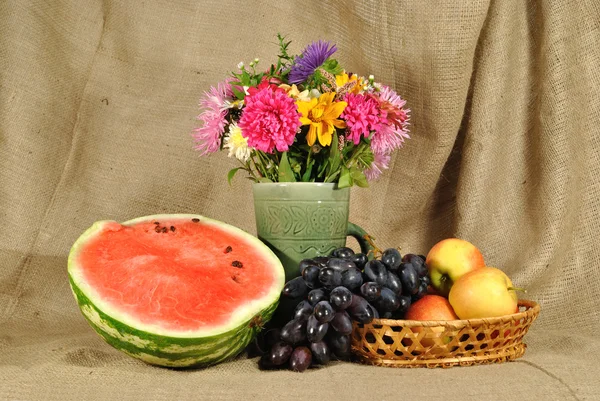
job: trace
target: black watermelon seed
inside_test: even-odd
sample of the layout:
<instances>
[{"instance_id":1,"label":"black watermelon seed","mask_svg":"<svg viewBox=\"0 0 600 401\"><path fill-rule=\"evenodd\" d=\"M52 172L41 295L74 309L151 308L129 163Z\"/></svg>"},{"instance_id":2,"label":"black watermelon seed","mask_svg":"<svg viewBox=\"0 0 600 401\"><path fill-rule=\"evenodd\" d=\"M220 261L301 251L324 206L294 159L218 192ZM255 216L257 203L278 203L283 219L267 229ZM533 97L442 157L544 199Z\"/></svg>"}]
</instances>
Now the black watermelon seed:
<instances>
[{"instance_id":1,"label":"black watermelon seed","mask_svg":"<svg viewBox=\"0 0 600 401\"><path fill-rule=\"evenodd\" d=\"M224 253L228 253L232 252L232 248L231 246L227 246L225 249Z\"/></svg>"},{"instance_id":2,"label":"black watermelon seed","mask_svg":"<svg viewBox=\"0 0 600 401\"><path fill-rule=\"evenodd\" d=\"M162 233L167 233L168 231L167 227L162 227Z\"/></svg>"},{"instance_id":3,"label":"black watermelon seed","mask_svg":"<svg viewBox=\"0 0 600 401\"><path fill-rule=\"evenodd\" d=\"M197 223L201 220L197 218L193 218L192 221L192 222Z\"/></svg>"},{"instance_id":4,"label":"black watermelon seed","mask_svg":"<svg viewBox=\"0 0 600 401\"><path fill-rule=\"evenodd\" d=\"M243 266L242 262L235 260L232 263L232 265L233 267L242 268Z\"/></svg>"},{"instance_id":5,"label":"black watermelon seed","mask_svg":"<svg viewBox=\"0 0 600 401\"><path fill-rule=\"evenodd\" d=\"M161 232L161 227L157 226L156 225L155 230L158 234L159 233Z\"/></svg>"},{"instance_id":6,"label":"black watermelon seed","mask_svg":"<svg viewBox=\"0 0 600 401\"><path fill-rule=\"evenodd\" d=\"M157 221L154 222L155 225L159 225L160 223Z\"/></svg>"},{"instance_id":7,"label":"black watermelon seed","mask_svg":"<svg viewBox=\"0 0 600 401\"><path fill-rule=\"evenodd\" d=\"M175 230L177 229L173 226L170 226L170 230L173 232L177 231Z\"/></svg>"}]
</instances>

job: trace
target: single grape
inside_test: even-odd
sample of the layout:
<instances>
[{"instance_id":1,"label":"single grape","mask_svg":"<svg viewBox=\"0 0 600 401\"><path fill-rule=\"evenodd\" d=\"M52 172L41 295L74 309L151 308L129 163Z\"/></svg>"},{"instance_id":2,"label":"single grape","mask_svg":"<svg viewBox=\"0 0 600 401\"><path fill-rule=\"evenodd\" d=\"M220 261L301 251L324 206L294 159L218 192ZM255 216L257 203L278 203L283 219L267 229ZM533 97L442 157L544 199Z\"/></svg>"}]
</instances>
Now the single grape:
<instances>
[{"instance_id":1,"label":"single grape","mask_svg":"<svg viewBox=\"0 0 600 401\"><path fill-rule=\"evenodd\" d=\"M350 269L342 272L342 285L352 291L358 288L362 285L363 281L362 273L357 269Z\"/></svg>"},{"instance_id":2,"label":"single grape","mask_svg":"<svg viewBox=\"0 0 600 401\"><path fill-rule=\"evenodd\" d=\"M383 287L381 291L381 297L377 301L378 310L381 312L393 312L397 310L400 306L400 301L397 295L393 291L386 287Z\"/></svg>"},{"instance_id":3,"label":"single grape","mask_svg":"<svg viewBox=\"0 0 600 401\"><path fill-rule=\"evenodd\" d=\"M424 262L419 256L415 255L414 255L410 258L410 262L414 267L417 273L420 277L424 277L428 274L428 270Z\"/></svg>"},{"instance_id":4,"label":"single grape","mask_svg":"<svg viewBox=\"0 0 600 401\"><path fill-rule=\"evenodd\" d=\"M307 325L307 338L309 342L318 342L322 340L327 333L329 327L329 323L320 323L315 316L316 315L311 315L308 320Z\"/></svg>"},{"instance_id":5,"label":"single grape","mask_svg":"<svg viewBox=\"0 0 600 401\"><path fill-rule=\"evenodd\" d=\"M360 323L369 323L375 318L374 309L365 299L357 295L353 294L352 298L352 302L349 308L347 309L352 318L356 320Z\"/></svg>"},{"instance_id":6,"label":"single grape","mask_svg":"<svg viewBox=\"0 0 600 401\"><path fill-rule=\"evenodd\" d=\"M380 297L381 293L381 286L378 284L374 282L368 282L363 284L360 288L360 292L363 297L368 301L374 301L378 299Z\"/></svg>"},{"instance_id":7,"label":"single grape","mask_svg":"<svg viewBox=\"0 0 600 401\"><path fill-rule=\"evenodd\" d=\"M292 371L301 372L305 371L311 364L312 360L312 354L309 348L304 346L300 346L295 348L292 353L289 359L289 366Z\"/></svg>"},{"instance_id":8,"label":"single grape","mask_svg":"<svg viewBox=\"0 0 600 401\"><path fill-rule=\"evenodd\" d=\"M402 286L401 282L399 278L395 273L389 272L387 281L385 285L388 288L398 295L402 293Z\"/></svg>"},{"instance_id":9,"label":"single grape","mask_svg":"<svg viewBox=\"0 0 600 401\"><path fill-rule=\"evenodd\" d=\"M331 255L336 258L346 258L352 256L350 255L354 255L354 251L350 248L346 247L342 247L334 250Z\"/></svg>"},{"instance_id":10,"label":"single grape","mask_svg":"<svg viewBox=\"0 0 600 401\"><path fill-rule=\"evenodd\" d=\"M398 270L401 262L401 254L397 249L393 248L389 248L383 252L381 257L381 261L389 270L394 272Z\"/></svg>"},{"instance_id":11,"label":"single grape","mask_svg":"<svg viewBox=\"0 0 600 401\"><path fill-rule=\"evenodd\" d=\"M342 286L340 286L335 288L331 291L329 300L331 305L338 310L343 310L350 306L352 299L352 292L348 289Z\"/></svg>"},{"instance_id":12,"label":"single grape","mask_svg":"<svg viewBox=\"0 0 600 401\"><path fill-rule=\"evenodd\" d=\"M270 353L267 353L263 354L259 361L258 365L260 370L270 370L278 368L278 366L274 365L271 360L271 356Z\"/></svg>"},{"instance_id":13,"label":"single grape","mask_svg":"<svg viewBox=\"0 0 600 401\"><path fill-rule=\"evenodd\" d=\"M302 275L304 270L309 266L319 266L319 265L315 260L311 259L304 259L300 261L299 266L299 270L301 275Z\"/></svg>"},{"instance_id":14,"label":"single grape","mask_svg":"<svg viewBox=\"0 0 600 401\"><path fill-rule=\"evenodd\" d=\"M313 306L309 301L305 300L303 300L296 306L294 314L294 318L300 320L307 320L309 316L313 313ZM309 293L309 299L310 297L310 291Z\"/></svg>"},{"instance_id":15,"label":"single grape","mask_svg":"<svg viewBox=\"0 0 600 401\"><path fill-rule=\"evenodd\" d=\"M400 279L402 286L404 295L412 295L417 293L419 285L418 275L414 267L411 263L402 263L398 275Z\"/></svg>"},{"instance_id":16,"label":"single grape","mask_svg":"<svg viewBox=\"0 0 600 401\"><path fill-rule=\"evenodd\" d=\"M328 343L331 349L336 356L341 357L345 357L349 356L350 352L350 339L349 335L344 335L339 333L333 332L331 336L328 337Z\"/></svg>"},{"instance_id":17,"label":"single grape","mask_svg":"<svg viewBox=\"0 0 600 401\"><path fill-rule=\"evenodd\" d=\"M327 263L329 259L329 257L323 256L319 256L312 259L322 268L327 266Z\"/></svg>"},{"instance_id":18,"label":"single grape","mask_svg":"<svg viewBox=\"0 0 600 401\"><path fill-rule=\"evenodd\" d=\"M341 334L347 335L351 334L352 330L352 321L350 317L346 311L342 311L336 313L333 319L330 323L331 327L337 332Z\"/></svg>"},{"instance_id":19,"label":"single grape","mask_svg":"<svg viewBox=\"0 0 600 401\"><path fill-rule=\"evenodd\" d=\"M356 253L348 258L348 260L352 261L356 266L359 270L363 270L366 263L367 263L368 259L367 255L363 253Z\"/></svg>"},{"instance_id":20,"label":"single grape","mask_svg":"<svg viewBox=\"0 0 600 401\"><path fill-rule=\"evenodd\" d=\"M411 304L411 298L407 296L401 294L398 298L400 303L400 305L396 312L397 313L401 315L403 317L404 315L408 310Z\"/></svg>"},{"instance_id":21,"label":"single grape","mask_svg":"<svg viewBox=\"0 0 600 401\"><path fill-rule=\"evenodd\" d=\"M319 280L322 285L328 289L332 289L342 284L342 275L340 272L328 267L327 267L320 270L319 275Z\"/></svg>"},{"instance_id":22,"label":"single grape","mask_svg":"<svg viewBox=\"0 0 600 401\"><path fill-rule=\"evenodd\" d=\"M310 291L308 294L307 298L309 303L314 307L317 303L323 300L327 299L327 293L325 289L319 288L320 289L315 289Z\"/></svg>"},{"instance_id":23,"label":"single grape","mask_svg":"<svg viewBox=\"0 0 600 401\"><path fill-rule=\"evenodd\" d=\"M331 352L325 341L315 342L310 344L310 348L312 353L313 361L314 363L319 364L325 365L330 361L331 357Z\"/></svg>"},{"instance_id":24,"label":"single grape","mask_svg":"<svg viewBox=\"0 0 600 401\"><path fill-rule=\"evenodd\" d=\"M421 277L421 281L422 283L424 282L428 285L432 284L431 283L430 277L427 275L423 277Z\"/></svg>"},{"instance_id":25,"label":"single grape","mask_svg":"<svg viewBox=\"0 0 600 401\"><path fill-rule=\"evenodd\" d=\"M283 295L289 298L293 298L304 297L308 291L308 288L303 278L301 277L296 277L286 283L282 291L282 295Z\"/></svg>"},{"instance_id":26,"label":"single grape","mask_svg":"<svg viewBox=\"0 0 600 401\"><path fill-rule=\"evenodd\" d=\"M293 347L290 345L282 341L280 341L273 345L270 352L270 358L273 365L278 366L283 364L287 362L291 355L293 351Z\"/></svg>"},{"instance_id":27,"label":"single grape","mask_svg":"<svg viewBox=\"0 0 600 401\"><path fill-rule=\"evenodd\" d=\"M338 258L330 258L327 264L328 267L338 271L341 273L346 270L351 269L356 269L356 265L351 261L346 259Z\"/></svg>"},{"instance_id":28,"label":"single grape","mask_svg":"<svg viewBox=\"0 0 600 401\"><path fill-rule=\"evenodd\" d=\"M377 283L383 285L386 283L388 274L387 270L384 264L378 260L370 260L365 266L364 270L365 274L369 279L369 280Z\"/></svg>"},{"instance_id":29,"label":"single grape","mask_svg":"<svg viewBox=\"0 0 600 401\"><path fill-rule=\"evenodd\" d=\"M319 273L320 269L318 266L309 266L304 269L302 276L308 288L312 288L311 289L319 287L320 285L318 278Z\"/></svg>"},{"instance_id":30,"label":"single grape","mask_svg":"<svg viewBox=\"0 0 600 401\"><path fill-rule=\"evenodd\" d=\"M281 330L280 339L288 343L293 345L301 342L306 339L306 330L307 320L294 319L287 323Z\"/></svg>"},{"instance_id":31,"label":"single grape","mask_svg":"<svg viewBox=\"0 0 600 401\"><path fill-rule=\"evenodd\" d=\"M411 258L416 255L409 253L408 253L403 256L401 261L404 263L410 263Z\"/></svg>"},{"instance_id":32,"label":"single grape","mask_svg":"<svg viewBox=\"0 0 600 401\"><path fill-rule=\"evenodd\" d=\"M331 305L328 301L324 300L317 303L314 308L314 314L317 320L321 323L327 323L331 321L336 313Z\"/></svg>"}]
</instances>

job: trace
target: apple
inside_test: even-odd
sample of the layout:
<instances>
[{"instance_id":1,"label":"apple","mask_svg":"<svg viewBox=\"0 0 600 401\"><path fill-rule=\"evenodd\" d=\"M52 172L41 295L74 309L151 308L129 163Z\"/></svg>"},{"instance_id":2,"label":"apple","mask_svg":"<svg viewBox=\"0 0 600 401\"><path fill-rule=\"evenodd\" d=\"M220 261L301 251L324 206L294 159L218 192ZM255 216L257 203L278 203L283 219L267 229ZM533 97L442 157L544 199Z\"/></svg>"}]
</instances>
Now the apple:
<instances>
[{"instance_id":1,"label":"apple","mask_svg":"<svg viewBox=\"0 0 600 401\"><path fill-rule=\"evenodd\" d=\"M426 295L410 306L405 315L405 319L410 320L417 320L421 321L426 320L439 320L444 321L453 320L457 320L458 318L448 300L444 297L437 295ZM424 338L420 341L422 345L428 347L434 345L435 343L432 339ZM431 330L442 333L446 328L439 326L435 327ZM418 333L422 331L422 327L414 327L410 329L415 333ZM450 342L450 337L444 337L442 342L446 343Z\"/></svg>"},{"instance_id":2,"label":"apple","mask_svg":"<svg viewBox=\"0 0 600 401\"><path fill-rule=\"evenodd\" d=\"M426 264L428 268L432 286L443 296L447 297L455 281L465 274L473 270L485 267L485 263L482 255L478 248L469 242L458 238L449 238L439 242L431 248L426 258Z\"/></svg>"},{"instance_id":3,"label":"apple","mask_svg":"<svg viewBox=\"0 0 600 401\"><path fill-rule=\"evenodd\" d=\"M449 301L457 315L462 319L470 319L496 317L513 314L518 306L518 298L515 290L521 290L514 287L510 279L502 270L492 267L486 267L482 269L477 269L465 274L456 281L450 290Z\"/></svg>"}]
</instances>

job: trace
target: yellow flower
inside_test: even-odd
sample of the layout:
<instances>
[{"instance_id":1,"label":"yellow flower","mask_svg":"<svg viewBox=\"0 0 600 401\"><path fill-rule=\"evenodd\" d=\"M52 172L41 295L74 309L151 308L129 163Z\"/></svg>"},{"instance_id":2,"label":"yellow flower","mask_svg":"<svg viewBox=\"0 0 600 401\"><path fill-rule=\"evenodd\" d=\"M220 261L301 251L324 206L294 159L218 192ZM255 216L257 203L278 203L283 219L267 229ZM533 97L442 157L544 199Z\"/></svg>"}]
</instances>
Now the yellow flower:
<instances>
[{"instance_id":1,"label":"yellow flower","mask_svg":"<svg viewBox=\"0 0 600 401\"><path fill-rule=\"evenodd\" d=\"M307 137L308 145L312 146L315 142L317 138L322 146L331 146L332 136L335 127L340 128L346 128L345 122L338 118L348 104L344 101L332 102L335 96L334 92L322 94L318 99L314 98L309 101L296 101L298 110L302 115L300 118L302 125L310 125Z\"/></svg>"},{"instance_id":2,"label":"yellow flower","mask_svg":"<svg viewBox=\"0 0 600 401\"><path fill-rule=\"evenodd\" d=\"M364 87L364 78L358 79L357 75L353 74L351 77L345 72L339 75L336 75L335 80L336 78L336 86L338 89L340 88L349 82L356 81L356 83L352 90L348 92L351 93L358 94Z\"/></svg>"}]
</instances>

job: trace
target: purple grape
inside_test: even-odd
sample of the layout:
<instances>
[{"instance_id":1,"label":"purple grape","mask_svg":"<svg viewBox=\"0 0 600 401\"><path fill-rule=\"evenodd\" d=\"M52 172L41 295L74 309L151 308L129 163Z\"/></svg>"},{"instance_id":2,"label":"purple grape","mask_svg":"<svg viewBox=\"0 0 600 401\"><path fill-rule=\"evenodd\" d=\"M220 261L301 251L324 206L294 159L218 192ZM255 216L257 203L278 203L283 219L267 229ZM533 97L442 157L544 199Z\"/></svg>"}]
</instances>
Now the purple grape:
<instances>
[{"instance_id":1,"label":"purple grape","mask_svg":"<svg viewBox=\"0 0 600 401\"><path fill-rule=\"evenodd\" d=\"M312 289L315 288L319 287L320 285L318 278L320 269L318 266L312 265L314 266L307 266L304 270L302 274L302 276L307 286L308 287Z\"/></svg>"},{"instance_id":2,"label":"purple grape","mask_svg":"<svg viewBox=\"0 0 600 401\"><path fill-rule=\"evenodd\" d=\"M330 361L331 357L331 352L327 344L323 341L312 343L311 342L310 346L314 363L319 364L325 365Z\"/></svg>"},{"instance_id":3,"label":"purple grape","mask_svg":"<svg viewBox=\"0 0 600 401\"><path fill-rule=\"evenodd\" d=\"M385 285L388 288L398 295L402 293L402 286L401 282L399 278L395 273L389 272L387 281Z\"/></svg>"},{"instance_id":4,"label":"purple grape","mask_svg":"<svg viewBox=\"0 0 600 401\"><path fill-rule=\"evenodd\" d=\"M327 289L332 289L342 284L342 275L340 272L328 267L327 267L320 270L318 278L320 283Z\"/></svg>"},{"instance_id":5,"label":"purple grape","mask_svg":"<svg viewBox=\"0 0 600 401\"><path fill-rule=\"evenodd\" d=\"M304 297L308 291L308 288L303 278L301 277L296 277L286 283L282 291L282 295L283 295L289 298L293 298Z\"/></svg>"},{"instance_id":6,"label":"purple grape","mask_svg":"<svg viewBox=\"0 0 600 401\"><path fill-rule=\"evenodd\" d=\"M334 250L331 255L336 258L346 258L351 256L354 255L354 251L350 248L346 247L342 247Z\"/></svg>"},{"instance_id":7,"label":"purple grape","mask_svg":"<svg viewBox=\"0 0 600 401\"><path fill-rule=\"evenodd\" d=\"M346 259L338 258L330 258L326 266L341 273L349 269L356 269L356 265L351 261Z\"/></svg>"},{"instance_id":8,"label":"purple grape","mask_svg":"<svg viewBox=\"0 0 600 401\"><path fill-rule=\"evenodd\" d=\"M318 342L322 340L327 333L329 327L329 323L320 323L315 316L316 315L311 315L308 320L307 325L307 338L309 342Z\"/></svg>"},{"instance_id":9,"label":"purple grape","mask_svg":"<svg viewBox=\"0 0 600 401\"><path fill-rule=\"evenodd\" d=\"M368 257L365 254L361 253L357 253L348 258L348 259L354 263L359 270L363 270L365 265L368 261Z\"/></svg>"},{"instance_id":10,"label":"purple grape","mask_svg":"<svg viewBox=\"0 0 600 401\"><path fill-rule=\"evenodd\" d=\"M342 275L342 285L352 291L358 288L362 285L363 281L362 273L357 269L350 269L343 272Z\"/></svg>"},{"instance_id":11,"label":"purple grape","mask_svg":"<svg viewBox=\"0 0 600 401\"><path fill-rule=\"evenodd\" d=\"M313 311L313 305L311 305L309 301L303 300L296 307L294 315L294 318L298 320L307 320L310 315L312 315ZM310 292L309 295L310 297Z\"/></svg>"},{"instance_id":12,"label":"purple grape","mask_svg":"<svg viewBox=\"0 0 600 401\"><path fill-rule=\"evenodd\" d=\"M317 303L314 308L314 315L320 323L327 323L333 319L335 312L333 308L329 302L324 300Z\"/></svg>"},{"instance_id":13,"label":"purple grape","mask_svg":"<svg viewBox=\"0 0 600 401\"><path fill-rule=\"evenodd\" d=\"M301 346L294 349L289 359L289 366L292 371L301 372L305 371L311 364L312 360L312 354L308 347Z\"/></svg>"},{"instance_id":14,"label":"purple grape","mask_svg":"<svg viewBox=\"0 0 600 401\"><path fill-rule=\"evenodd\" d=\"M383 252L381 257L381 261L390 271L394 272L398 270L402 258L400 253L397 249L389 248Z\"/></svg>"},{"instance_id":15,"label":"purple grape","mask_svg":"<svg viewBox=\"0 0 600 401\"><path fill-rule=\"evenodd\" d=\"M337 332L344 335L348 335L351 334L353 328L351 319L347 312L342 311L336 313L333 319L330 323L331 327Z\"/></svg>"},{"instance_id":16,"label":"purple grape","mask_svg":"<svg viewBox=\"0 0 600 401\"><path fill-rule=\"evenodd\" d=\"M384 264L378 260L370 260L365 266L364 271L365 275L369 278L369 280L377 283L381 285L385 285L388 277L388 272Z\"/></svg>"},{"instance_id":17,"label":"purple grape","mask_svg":"<svg viewBox=\"0 0 600 401\"><path fill-rule=\"evenodd\" d=\"M314 289L309 292L307 298L309 303L314 306L315 305L319 302L327 299L327 294L325 290L323 289Z\"/></svg>"},{"instance_id":18,"label":"purple grape","mask_svg":"<svg viewBox=\"0 0 600 401\"><path fill-rule=\"evenodd\" d=\"M338 310L343 310L350 306L352 299L352 292L343 286L340 286L333 289L330 294L330 304Z\"/></svg>"},{"instance_id":19,"label":"purple grape","mask_svg":"<svg viewBox=\"0 0 600 401\"><path fill-rule=\"evenodd\" d=\"M306 329L307 321L305 320L294 319L287 323L281 330L280 339L288 343L293 345L301 342L306 339Z\"/></svg>"},{"instance_id":20,"label":"purple grape","mask_svg":"<svg viewBox=\"0 0 600 401\"><path fill-rule=\"evenodd\" d=\"M273 365L277 366L282 365L287 362L291 355L293 351L293 347L285 342L280 341L273 345L270 352L270 359Z\"/></svg>"},{"instance_id":21,"label":"purple grape","mask_svg":"<svg viewBox=\"0 0 600 401\"><path fill-rule=\"evenodd\" d=\"M374 301L378 299L380 297L381 293L381 286L378 284L374 282L368 282L363 284L360 288L360 292L363 297L368 301Z\"/></svg>"}]
</instances>

